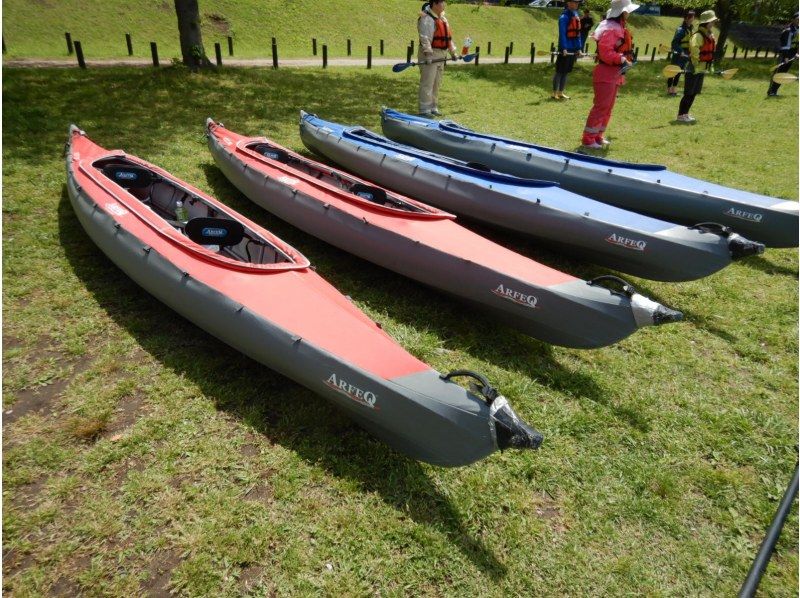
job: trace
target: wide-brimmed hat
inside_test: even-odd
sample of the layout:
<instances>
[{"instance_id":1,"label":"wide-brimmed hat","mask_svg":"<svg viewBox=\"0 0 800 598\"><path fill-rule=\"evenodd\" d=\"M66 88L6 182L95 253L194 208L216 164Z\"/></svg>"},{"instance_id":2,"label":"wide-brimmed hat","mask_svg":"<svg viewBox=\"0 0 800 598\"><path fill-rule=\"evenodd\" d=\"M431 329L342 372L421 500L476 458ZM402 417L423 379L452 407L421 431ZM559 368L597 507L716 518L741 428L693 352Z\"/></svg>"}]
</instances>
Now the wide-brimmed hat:
<instances>
[{"instance_id":1,"label":"wide-brimmed hat","mask_svg":"<svg viewBox=\"0 0 800 598\"><path fill-rule=\"evenodd\" d=\"M611 3L610 8L607 13L607 18L612 18L619 17L623 12L627 13L631 13L638 9L640 5L634 3L630 0L612 0Z\"/></svg>"},{"instance_id":2,"label":"wide-brimmed hat","mask_svg":"<svg viewBox=\"0 0 800 598\"><path fill-rule=\"evenodd\" d=\"M720 20L716 16L713 10L708 10L701 13L699 20L699 24L704 24Z\"/></svg>"}]
</instances>

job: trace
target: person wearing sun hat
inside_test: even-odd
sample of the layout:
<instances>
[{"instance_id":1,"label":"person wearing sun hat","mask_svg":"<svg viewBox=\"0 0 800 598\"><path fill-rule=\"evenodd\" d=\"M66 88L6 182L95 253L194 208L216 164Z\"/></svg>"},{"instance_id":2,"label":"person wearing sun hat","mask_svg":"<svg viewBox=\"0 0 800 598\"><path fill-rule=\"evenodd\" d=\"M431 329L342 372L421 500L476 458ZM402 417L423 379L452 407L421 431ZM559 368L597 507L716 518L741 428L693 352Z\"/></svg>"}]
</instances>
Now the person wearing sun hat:
<instances>
[{"instance_id":1,"label":"person wearing sun hat","mask_svg":"<svg viewBox=\"0 0 800 598\"><path fill-rule=\"evenodd\" d=\"M582 149L604 149L610 144L605 138L605 133L617 95L619 86L624 84L625 79L621 72L622 67L633 62L633 44L632 37L626 26L627 16L640 7L629 0L612 0L605 20L601 22L592 36L597 42L597 64L593 70L594 101L586 122L582 138Z\"/></svg>"},{"instance_id":2,"label":"person wearing sun hat","mask_svg":"<svg viewBox=\"0 0 800 598\"><path fill-rule=\"evenodd\" d=\"M456 59L456 48L453 41L453 34L444 12L446 4L445 0L430 0L422 6L417 23L419 38L418 64L420 68L420 81L418 97L420 115L428 117L441 115L438 108L438 95L444 70L444 65L448 55L454 60Z\"/></svg>"},{"instance_id":3,"label":"person wearing sun hat","mask_svg":"<svg viewBox=\"0 0 800 598\"><path fill-rule=\"evenodd\" d=\"M701 93L703 85L705 72L701 69L701 65L706 65L706 71L713 61L716 48L716 40L713 33L712 28L719 20L712 9L700 13L698 30L691 38L689 48L689 59L685 66L684 93L679 106L677 121L681 123L692 123L697 120L688 113L696 96Z\"/></svg>"},{"instance_id":4,"label":"person wearing sun hat","mask_svg":"<svg viewBox=\"0 0 800 598\"><path fill-rule=\"evenodd\" d=\"M792 61L798 56L798 40L797 36L798 30L798 17L800 13L795 12L792 20L781 33L779 42L778 61L779 66L771 74L787 72L792 65ZM770 87L768 88L767 97L776 97L780 84L771 81Z\"/></svg>"}]
</instances>

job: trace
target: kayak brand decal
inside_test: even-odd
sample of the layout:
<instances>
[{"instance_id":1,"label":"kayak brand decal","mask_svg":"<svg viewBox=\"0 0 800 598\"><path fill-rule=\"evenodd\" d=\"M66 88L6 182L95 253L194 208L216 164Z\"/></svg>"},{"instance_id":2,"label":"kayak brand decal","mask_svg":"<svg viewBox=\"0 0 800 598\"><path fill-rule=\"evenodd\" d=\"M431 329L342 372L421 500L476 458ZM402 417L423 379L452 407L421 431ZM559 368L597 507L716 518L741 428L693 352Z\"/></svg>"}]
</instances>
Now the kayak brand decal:
<instances>
[{"instance_id":1,"label":"kayak brand decal","mask_svg":"<svg viewBox=\"0 0 800 598\"><path fill-rule=\"evenodd\" d=\"M492 291L495 294L500 297L531 308L537 308L538 300L536 296L529 294L524 294L507 287L500 283L497 288Z\"/></svg>"},{"instance_id":2,"label":"kayak brand decal","mask_svg":"<svg viewBox=\"0 0 800 598\"><path fill-rule=\"evenodd\" d=\"M646 241L629 238L613 233L605 239L609 243L621 246L625 248L640 251L644 251L647 245Z\"/></svg>"},{"instance_id":3,"label":"kayak brand decal","mask_svg":"<svg viewBox=\"0 0 800 598\"><path fill-rule=\"evenodd\" d=\"M372 409L376 409L377 396L372 391L365 391L351 384L342 378L337 377L335 373L331 373L330 377L324 383L334 390L346 396L356 402Z\"/></svg>"},{"instance_id":4,"label":"kayak brand decal","mask_svg":"<svg viewBox=\"0 0 800 598\"><path fill-rule=\"evenodd\" d=\"M732 207L727 210L724 214L730 216L741 219L754 222L761 222L763 218L763 214L750 212L744 210L738 209Z\"/></svg>"},{"instance_id":5,"label":"kayak brand decal","mask_svg":"<svg viewBox=\"0 0 800 598\"><path fill-rule=\"evenodd\" d=\"M114 215L119 216L123 216L129 214L128 210L125 209L115 203L106 203L105 207L107 211Z\"/></svg>"}]
</instances>

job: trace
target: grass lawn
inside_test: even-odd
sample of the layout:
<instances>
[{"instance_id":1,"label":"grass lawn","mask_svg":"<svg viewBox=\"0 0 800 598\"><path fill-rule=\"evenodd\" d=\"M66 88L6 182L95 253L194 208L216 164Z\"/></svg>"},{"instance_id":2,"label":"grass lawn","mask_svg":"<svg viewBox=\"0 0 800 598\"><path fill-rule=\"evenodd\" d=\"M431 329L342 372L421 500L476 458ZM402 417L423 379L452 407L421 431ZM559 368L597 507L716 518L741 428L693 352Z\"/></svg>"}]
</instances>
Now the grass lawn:
<instances>
[{"instance_id":1,"label":"grass lawn","mask_svg":"<svg viewBox=\"0 0 800 598\"><path fill-rule=\"evenodd\" d=\"M214 165L201 134L205 116L212 116L238 132L267 135L298 150L298 109L379 130L379 106L414 110L417 75L381 69L245 69L193 74L181 69L111 69L5 70L3 90L3 462L4 590L10 595L133 595L170 591L187 595L630 595L733 595L743 580L797 460L798 407L797 250L770 250L694 283L671 284L631 279L645 294L686 313L686 323L643 330L615 346L593 352L555 348L518 334L449 298L318 242L253 205L229 184ZM70 121L106 148L123 148L188 180L262 224L306 254L322 274L412 352L442 372L460 366L488 374L524 418L546 434L541 451L500 453L468 468L445 470L407 460L371 438L317 396L215 341L141 290L98 251L78 224L67 199L62 149ZM733 81L709 80L695 104L696 126L675 125L676 99L666 97L658 65L639 64L621 93L609 131L615 158L663 164L690 175L794 200L798 197L798 86L784 86L778 99L766 101L768 61L750 61ZM441 103L448 117L477 128L573 150L591 102L589 66L581 66L569 79L570 103L549 102L550 67L482 66L447 70ZM794 512L761 585L764 596L798 595L798 518ZM496 231L480 229L494 239L559 269L587 278L607 272Z\"/></svg>"},{"instance_id":2,"label":"grass lawn","mask_svg":"<svg viewBox=\"0 0 800 598\"><path fill-rule=\"evenodd\" d=\"M368 44L373 46L373 57L378 57L380 39L385 40L385 56L405 57L408 43L417 39L416 20L423 0L235 0L200 0L200 9L205 50L213 59L215 41L220 43L227 57L227 36L234 37L234 56L244 58L271 57L271 37L277 37L279 58L311 57L313 37L318 39L320 57L322 44L327 44L330 58L346 57L347 39L352 39L352 57L366 57ZM64 34L69 31L73 40L80 40L86 58L110 58L127 56L125 33L131 33L135 57L150 58L150 41L157 41L161 62L181 56L173 1L131 0L109 4L108 0L60 0L56 2L31 2L27 0L4 0L3 5L3 33L9 58L26 57L55 58L68 56ZM469 34L485 55L491 40L493 56L503 56L505 45L514 42L514 55L529 55L531 41L540 49L549 49L550 43L557 40L557 20L562 10L453 4L446 8L458 44ZM630 20L637 45L654 47L660 43L669 44L680 18L635 16Z\"/></svg>"}]
</instances>

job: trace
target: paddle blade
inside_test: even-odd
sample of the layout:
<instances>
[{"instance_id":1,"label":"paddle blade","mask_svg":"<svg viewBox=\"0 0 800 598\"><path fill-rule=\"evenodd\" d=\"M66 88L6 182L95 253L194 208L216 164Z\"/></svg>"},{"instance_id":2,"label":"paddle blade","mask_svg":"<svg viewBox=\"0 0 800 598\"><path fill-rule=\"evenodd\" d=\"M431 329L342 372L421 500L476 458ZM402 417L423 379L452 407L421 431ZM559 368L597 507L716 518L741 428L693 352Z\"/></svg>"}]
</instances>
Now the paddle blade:
<instances>
[{"instance_id":1,"label":"paddle blade","mask_svg":"<svg viewBox=\"0 0 800 598\"><path fill-rule=\"evenodd\" d=\"M658 52L661 53L669 53L672 49L663 44L659 44L658 48Z\"/></svg>"},{"instance_id":2,"label":"paddle blade","mask_svg":"<svg viewBox=\"0 0 800 598\"><path fill-rule=\"evenodd\" d=\"M720 73L723 78L723 79L728 80L734 77L738 71L738 67L733 69L728 69L720 72Z\"/></svg>"},{"instance_id":3,"label":"paddle blade","mask_svg":"<svg viewBox=\"0 0 800 598\"><path fill-rule=\"evenodd\" d=\"M779 84L783 84L790 83L798 81L798 76L787 73L776 73L772 78L773 82Z\"/></svg>"},{"instance_id":4,"label":"paddle blade","mask_svg":"<svg viewBox=\"0 0 800 598\"><path fill-rule=\"evenodd\" d=\"M464 62L471 62L475 59L476 55L477 54L474 53L470 54L462 55L461 60Z\"/></svg>"},{"instance_id":5,"label":"paddle blade","mask_svg":"<svg viewBox=\"0 0 800 598\"><path fill-rule=\"evenodd\" d=\"M409 67L413 65L413 63L409 62L407 63L398 63L394 65L393 64L392 70L393 72L398 73L403 71Z\"/></svg>"},{"instance_id":6,"label":"paddle blade","mask_svg":"<svg viewBox=\"0 0 800 598\"><path fill-rule=\"evenodd\" d=\"M678 74L682 72L682 68L677 65L668 65L662 70L662 74L664 77L671 78Z\"/></svg>"}]
</instances>

